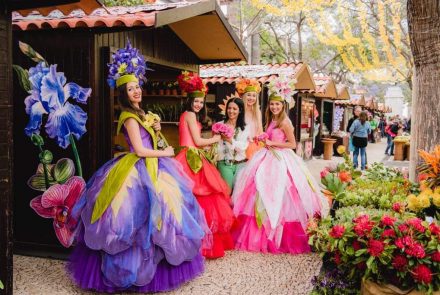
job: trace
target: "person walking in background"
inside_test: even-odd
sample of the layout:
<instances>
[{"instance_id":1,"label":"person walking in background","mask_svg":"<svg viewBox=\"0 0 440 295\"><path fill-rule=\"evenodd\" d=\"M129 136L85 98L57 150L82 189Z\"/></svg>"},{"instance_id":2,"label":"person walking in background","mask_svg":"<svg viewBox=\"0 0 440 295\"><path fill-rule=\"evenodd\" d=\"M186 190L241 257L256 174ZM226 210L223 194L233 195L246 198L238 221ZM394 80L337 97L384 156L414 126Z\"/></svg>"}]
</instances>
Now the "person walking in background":
<instances>
[{"instance_id":1,"label":"person walking in background","mask_svg":"<svg viewBox=\"0 0 440 295\"><path fill-rule=\"evenodd\" d=\"M360 106L356 106L353 112L353 117L349 119L347 126L346 131L350 133L350 128L355 120L358 118L360 113L361 113L362 109ZM352 153L354 151L354 147L352 141L352 136L350 136L349 139L349 149Z\"/></svg>"},{"instance_id":2,"label":"person walking in background","mask_svg":"<svg viewBox=\"0 0 440 295\"><path fill-rule=\"evenodd\" d=\"M355 170L358 166L358 157L360 152L361 158L361 170L365 170L366 166L366 147L368 144L368 136L371 132L371 128L370 124L367 120L367 113L364 111L362 111L359 116L359 118L354 121L349 130L352 137L353 144L354 148L353 161Z\"/></svg>"},{"instance_id":3,"label":"person walking in background","mask_svg":"<svg viewBox=\"0 0 440 295\"><path fill-rule=\"evenodd\" d=\"M387 147L385 151L385 154L390 156L394 155L394 138L396 137L399 130L399 127L398 120L395 116L393 119L392 117L392 123L388 125L387 126L385 129L387 137Z\"/></svg>"},{"instance_id":4,"label":"person walking in background","mask_svg":"<svg viewBox=\"0 0 440 295\"><path fill-rule=\"evenodd\" d=\"M371 144L372 143L376 143L376 138L375 138L378 125L378 124L375 118L371 115L369 117L369 121L371 129L371 134L369 136Z\"/></svg>"},{"instance_id":5,"label":"person walking in background","mask_svg":"<svg viewBox=\"0 0 440 295\"><path fill-rule=\"evenodd\" d=\"M386 135L385 130L385 128L387 124L386 125L386 120L384 116L383 115L380 119L378 127L378 132L380 132L381 139L382 137L383 139Z\"/></svg>"}]
</instances>

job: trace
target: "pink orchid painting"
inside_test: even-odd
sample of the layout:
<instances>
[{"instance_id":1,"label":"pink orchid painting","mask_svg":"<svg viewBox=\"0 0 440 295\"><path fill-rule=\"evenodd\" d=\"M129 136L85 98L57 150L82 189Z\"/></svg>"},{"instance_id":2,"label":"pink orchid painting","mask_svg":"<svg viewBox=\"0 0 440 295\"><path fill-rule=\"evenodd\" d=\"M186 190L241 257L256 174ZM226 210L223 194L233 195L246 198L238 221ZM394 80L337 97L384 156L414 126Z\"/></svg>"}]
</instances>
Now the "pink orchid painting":
<instances>
[{"instance_id":1,"label":"pink orchid painting","mask_svg":"<svg viewBox=\"0 0 440 295\"><path fill-rule=\"evenodd\" d=\"M57 184L53 185L41 195L31 200L30 205L39 216L46 218L53 218L53 224L56 235L61 244L65 247L69 247L72 245L74 238L74 230L76 221L70 218L70 215L73 207L81 195L85 188L85 182L81 177L73 176L68 181L63 184Z\"/></svg>"}]
</instances>

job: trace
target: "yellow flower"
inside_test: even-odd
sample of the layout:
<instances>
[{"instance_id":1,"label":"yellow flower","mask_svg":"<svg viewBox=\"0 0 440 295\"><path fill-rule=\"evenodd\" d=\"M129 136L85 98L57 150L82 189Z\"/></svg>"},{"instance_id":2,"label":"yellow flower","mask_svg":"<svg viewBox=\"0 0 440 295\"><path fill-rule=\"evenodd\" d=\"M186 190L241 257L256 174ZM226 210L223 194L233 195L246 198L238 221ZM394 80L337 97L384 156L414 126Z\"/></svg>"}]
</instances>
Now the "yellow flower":
<instances>
[{"instance_id":1,"label":"yellow flower","mask_svg":"<svg viewBox=\"0 0 440 295\"><path fill-rule=\"evenodd\" d=\"M434 194L440 194L440 186L438 187L434 190Z\"/></svg>"},{"instance_id":2,"label":"yellow flower","mask_svg":"<svg viewBox=\"0 0 440 295\"><path fill-rule=\"evenodd\" d=\"M411 211L419 211L420 206L419 203L419 199L414 194L410 194L407 199L408 207Z\"/></svg>"},{"instance_id":3,"label":"yellow flower","mask_svg":"<svg viewBox=\"0 0 440 295\"><path fill-rule=\"evenodd\" d=\"M440 208L440 190L439 192L434 194L433 197L433 203L435 206Z\"/></svg>"},{"instance_id":4,"label":"yellow flower","mask_svg":"<svg viewBox=\"0 0 440 295\"><path fill-rule=\"evenodd\" d=\"M418 196L418 203L420 208L428 208L431 204L430 200L430 196L427 194L422 194Z\"/></svg>"},{"instance_id":5,"label":"yellow flower","mask_svg":"<svg viewBox=\"0 0 440 295\"><path fill-rule=\"evenodd\" d=\"M118 73L121 74L125 73L127 66L127 64L126 63L122 63L119 67L118 69Z\"/></svg>"},{"instance_id":6,"label":"yellow flower","mask_svg":"<svg viewBox=\"0 0 440 295\"><path fill-rule=\"evenodd\" d=\"M420 194L421 195L425 195L430 196L434 193L433 192L431 189L427 188L427 189L422 190Z\"/></svg>"},{"instance_id":7,"label":"yellow flower","mask_svg":"<svg viewBox=\"0 0 440 295\"><path fill-rule=\"evenodd\" d=\"M347 151L346 150L345 146L341 145L340 144L337 148L337 150L338 154L342 155L343 154Z\"/></svg>"}]
</instances>

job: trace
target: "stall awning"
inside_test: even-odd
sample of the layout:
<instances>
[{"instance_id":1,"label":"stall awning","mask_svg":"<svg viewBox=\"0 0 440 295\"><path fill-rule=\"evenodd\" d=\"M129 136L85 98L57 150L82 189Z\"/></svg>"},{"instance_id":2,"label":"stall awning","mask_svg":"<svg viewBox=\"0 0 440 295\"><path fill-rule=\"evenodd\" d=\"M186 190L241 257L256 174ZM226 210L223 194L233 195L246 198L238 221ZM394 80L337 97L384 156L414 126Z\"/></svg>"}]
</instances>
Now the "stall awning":
<instances>
[{"instance_id":1,"label":"stall awning","mask_svg":"<svg viewBox=\"0 0 440 295\"><path fill-rule=\"evenodd\" d=\"M338 96L336 85L334 81L331 77L327 76L318 76L316 75L312 78L314 78L315 86L316 84L315 96L321 98L326 98L330 99L335 100L339 97Z\"/></svg>"},{"instance_id":2,"label":"stall awning","mask_svg":"<svg viewBox=\"0 0 440 295\"><path fill-rule=\"evenodd\" d=\"M216 0L210 0L201 2L196 4L170 10L158 12L156 16L155 28L168 25L185 44L202 60L206 63L214 63L226 60L234 61L247 60L247 53L242 44L224 16Z\"/></svg>"},{"instance_id":3,"label":"stall awning","mask_svg":"<svg viewBox=\"0 0 440 295\"><path fill-rule=\"evenodd\" d=\"M338 99L341 100L349 100L350 98L350 94L346 85L342 84L338 84L337 87Z\"/></svg>"},{"instance_id":4,"label":"stall awning","mask_svg":"<svg viewBox=\"0 0 440 295\"><path fill-rule=\"evenodd\" d=\"M235 34L222 13L216 1L217 0L199 1L160 2L131 7L100 7L95 0L82 0L75 5L83 6L72 11L68 9L60 10L60 6L54 6L42 9L15 11L12 18L13 29L18 30L72 28L125 27L156 27L169 26L176 34L194 53L199 59L201 63L228 62L246 60L247 54L241 42Z\"/></svg>"},{"instance_id":5,"label":"stall awning","mask_svg":"<svg viewBox=\"0 0 440 295\"><path fill-rule=\"evenodd\" d=\"M226 83L229 84L233 84L243 77L256 79L263 84L268 83L280 75L284 75L296 80L295 87L302 92L314 92L316 87L313 80L311 72L307 64L300 62L296 63L271 64L259 65L222 65L200 66L200 75L203 79L205 83L220 84Z\"/></svg>"}]
</instances>

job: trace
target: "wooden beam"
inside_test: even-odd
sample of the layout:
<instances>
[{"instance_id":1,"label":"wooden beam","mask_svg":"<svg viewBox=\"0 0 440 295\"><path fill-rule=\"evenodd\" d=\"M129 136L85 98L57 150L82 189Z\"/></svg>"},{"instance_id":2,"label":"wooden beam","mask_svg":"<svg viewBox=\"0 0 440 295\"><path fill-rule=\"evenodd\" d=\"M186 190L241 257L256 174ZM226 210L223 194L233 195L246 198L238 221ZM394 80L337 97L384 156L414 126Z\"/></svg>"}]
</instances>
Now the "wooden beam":
<instances>
[{"instance_id":1,"label":"wooden beam","mask_svg":"<svg viewBox=\"0 0 440 295\"><path fill-rule=\"evenodd\" d=\"M4 285L3 294L12 294L13 290L13 282L12 278L13 270L13 228L12 224L13 215L12 202L13 198L12 193L12 180L13 146L12 142L13 126L13 114L11 93L12 93L12 45L11 12L5 7L1 7L0 14L0 38L3 42L0 42L0 68L4 70L5 79L0 79L0 119L3 123L0 126L0 278Z\"/></svg>"}]
</instances>

